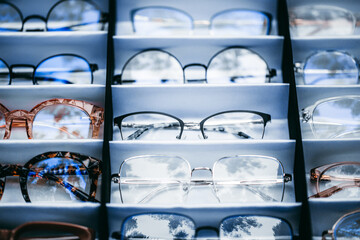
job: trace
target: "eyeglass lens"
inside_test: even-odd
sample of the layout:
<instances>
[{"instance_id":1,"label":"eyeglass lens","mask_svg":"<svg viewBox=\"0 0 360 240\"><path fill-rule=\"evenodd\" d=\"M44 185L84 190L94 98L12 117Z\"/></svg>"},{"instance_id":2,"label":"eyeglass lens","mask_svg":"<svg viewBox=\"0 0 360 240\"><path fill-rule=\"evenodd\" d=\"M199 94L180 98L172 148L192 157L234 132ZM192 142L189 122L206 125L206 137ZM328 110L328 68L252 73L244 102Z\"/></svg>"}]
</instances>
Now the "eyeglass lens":
<instances>
[{"instance_id":1,"label":"eyeglass lens","mask_svg":"<svg viewBox=\"0 0 360 240\"><path fill-rule=\"evenodd\" d=\"M337 240L349 240L358 239L360 236L360 215L357 211L357 213L352 214L345 217L335 226L334 233L334 239Z\"/></svg>"},{"instance_id":2,"label":"eyeglass lens","mask_svg":"<svg viewBox=\"0 0 360 240\"><path fill-rule=\"evenodd\" d=\"M292 9L289 14L290 18L290 26L293 34L297 36L324 36L349 35L353 34L355 28L356 20L353 14L347 10L342 8L323 5L309 5Z\"/></svg>"},{"instance_id":3,"label":"eyeglass lens","mask_svg":"<svg viewBox=\"0 0 360 240\"><path fill-rule=\"evenodd\" d=\"M75 107L61 104L58 104L45 107L37 113L35 117L33 122L33 126L32 130L34 139L84 139L92 137L92 130L90 118L87 113L80 109Z\"/></svg>"},{"instance_id":4,"label":"eyeglass lens","mask_svg":"<svg viewBox=\"0 0 360 240\"><path fill-rule=\"evenodd\" d=\"M360 172L360 164L344 164L346 163L337 165L325 170L321 175L321 177L318 181L318 187L320 192L330 189L334 189L334 193L329 197L336 198L341 198L352 199L350 198L358 199L360 196L359 186ZM341 192L336 190L341 189Z\"/></svg>"},{"instance_id":5,"label":"eyeglass lens","mask_svg":"<svg viewBox=\"0 0 360 240\"><path fill-rule=\"evenodd\" d=\"M360 136L360 100L355 98L342 98L340 99L331 100L318 104L313 112L312 126L315 134L318 138L351 138Z\"/></svg>"},{"instance_id":6,"label":"eyeglass lens","mask_svg":"<svg viewBox=\"0 0 360 240\"><path fill-rule=\"evenodd\" d=\"M315 85L326 84L357 84L358 82L359 70L356 62L354 58L347 54L339 52L333 51L331 52L327 51L325 52L320 52L308 58L304 66L304 80L305 84Z\"/></svg>"}]
</instances>

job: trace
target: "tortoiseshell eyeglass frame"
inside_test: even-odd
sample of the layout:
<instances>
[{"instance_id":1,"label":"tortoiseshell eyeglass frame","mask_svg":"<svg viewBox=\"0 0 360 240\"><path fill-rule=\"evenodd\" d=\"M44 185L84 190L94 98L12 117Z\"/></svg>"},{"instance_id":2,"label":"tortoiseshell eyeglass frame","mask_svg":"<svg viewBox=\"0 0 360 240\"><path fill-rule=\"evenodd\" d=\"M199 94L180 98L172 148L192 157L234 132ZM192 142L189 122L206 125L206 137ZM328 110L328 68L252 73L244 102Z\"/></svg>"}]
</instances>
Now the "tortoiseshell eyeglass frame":
<instances>
[{"instance_id":1,"label":"tortoiseshell eyeglass frame","mask_svg":"<svg viewBox=\"0 0 360 240\"><path fill-rule=\"evenodd\" d=\"M95 139L99 138L100 127L104 120L104 109L87 102L79 100L55 98L43 102L35 106L31 111L21 110L17 110L9 111L5 106L0 103L0 112L5 116L5 130L4 139L9 139L11 134L11 129L13 124L18 127L26 127L27 135L29 139L33 138L32 128L34 119L37 113L46 107L56 105L66 105L74 107L79 109L85 112L89 117L91 122L92 138ZM2 129L4 126L0 126Z\"/></svg>"},{"instance_id":2,"label":"tortoiseshell eyeglass frame","mask_svg":"<svg viewBox=\"0 0 360 240\"><path fill-rule=\"evenodd\" d=\"M71 152L60 151L58 152L47 152L36 156L27 162L24 166L8 164L6 165L0 165L0 201L3 195L5 186L5 180L7 176L19 176L19 180L22 194L25 201L27 202L31 202L27 188L27 180L30 172L35 177L53 181L67 189L81 201L100 202L95 199L98 183L98 179L102 172L102 161L91 157ZM44 169L33 168L33 165L37 163L52 158L59 158L70 159L82 163L83 168L79 170L86 170L91 182L89 193L86 193L58 177L54 174L49 173L45 174L38 174ZM59 175L79 175L74 171L76 170L69 167L66 173L59 173Z\"/></svg>"},{"instance_id":3,"label":"tortoiseshell eyeglass frame","mask_svg":"<svg viewBox=\"0 0 360 240\"><path fill-rule=\"evenodd\" d=\"M339 162L325 165L314 168L310 170L310 181L316 183L316 191L317 193L309 197L310 198L322 198L329 197L338 192L344 189L349 188L356 187L360 187L360 178L344 178L338 179L334 177L324 174L326 171L334 167L342 165L360 165L360 162L344 161L346 162ZM321 191L320 189L320 185L321 181L330 181L333 180L340 180L344 182L336 186L334 186L325 190Z\"/></svg>"}]
</instances>

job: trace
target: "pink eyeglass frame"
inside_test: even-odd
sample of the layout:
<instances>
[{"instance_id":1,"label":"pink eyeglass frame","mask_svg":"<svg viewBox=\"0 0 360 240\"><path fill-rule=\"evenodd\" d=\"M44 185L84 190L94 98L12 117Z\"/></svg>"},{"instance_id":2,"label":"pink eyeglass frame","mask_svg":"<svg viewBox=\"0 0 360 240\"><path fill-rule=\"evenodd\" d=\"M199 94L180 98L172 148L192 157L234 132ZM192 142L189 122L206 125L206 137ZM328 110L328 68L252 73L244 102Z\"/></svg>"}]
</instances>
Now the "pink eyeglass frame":
<instances>
[{"instance_id":1,"label":"pink eyeglass frame","mask_svg":"<svg viewBox=\"0 0 360 240\"><path fill-rule=\"evenodd\" d=\"M11 134L12 127L25 127L29 139L33 138L32 128L34 119L37 113L46 107L59 104L64 105L71 106L79 109L83 111L90 117L92 134L92 138L95 139L99 138L100 127L104 120L104 109L87 102L79 100L55 98L43 102L37 105L29 111L23 110L17 110L9 111L5 106L0 103L0 111L5 117L5 126L0 126L0 129L5 127L5 134L3 139L9 139Z\"/></svg>"}]
</instances>

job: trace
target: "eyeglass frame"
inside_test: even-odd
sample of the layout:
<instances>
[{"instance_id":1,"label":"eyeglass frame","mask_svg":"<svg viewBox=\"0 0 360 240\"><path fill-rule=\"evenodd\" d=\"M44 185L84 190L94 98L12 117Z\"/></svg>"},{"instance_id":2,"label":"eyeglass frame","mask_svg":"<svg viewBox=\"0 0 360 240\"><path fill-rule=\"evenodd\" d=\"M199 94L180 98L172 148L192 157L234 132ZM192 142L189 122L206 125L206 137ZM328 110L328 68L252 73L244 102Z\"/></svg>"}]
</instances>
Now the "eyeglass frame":
<instances>
[{"instance_id":1,"label":"eyeglass frame","mask_svg":"<svg viewBox=\"0 0 360 240\"><path fill-rule=\"evenodd\" d=\"M333 100L344 99L357 99L360 103L360 95L343 95L345 96L340 96L332 97L321 99L317 101L313 104L309 106L302 109L299 114L300 115L300 119L302 123L309 123L310 125L310 127L314 136L317 137L313 125L313 114L316 107L322 103L328 102ZM359 122L359 126L360 128L360 124Z\"/></svg>"},{"instance_id":2,"label":"eyeglass frame","mask_svg":"<svg viewBox=\"0 0 360 240\"><path fill-rule=\"evenodd\" d=\"M310 170L310 182L314 183L316 182L315 188L317 193L313 195L312 195L308 198L324 198L329 197L336 193L337 192L342 190L348 187L360 187L360 178L356 178L350 179L346 178L341 180L345 181L350 180L352 180L356 182L359 182L359 185L346 186L339 186L339 185L320 191L320 183L323 179L323 181L332 180L331 176L322 175L328 170L334 167L344 165L359 165L360 167L360 162L348 161L344 161L346 162L338 162L324 165L317 167L316 167Z\"/></svg>"},{"instance_id":3,"label":"eyeglass frame","mask_svg":"<svg viewBox=\"0 0 360 240\"><path fill-rule=\"evenodd\" d=\"M9 84L7 85L12 85L12 80L19 74L17 74L13 72L13 68L21 67L32 68L33 70L32 75L32 79L33 85L39 85L36 79L34 74L38 67L46 61L52 58L64 56L65 57L67 56L76 57L85 61L88 65L91 71L91 78L90 83L93 84L93 82L94 78L93 73L99 69L98 65L93 63L89 63L85 58L76 54L66 53L62 54L59 54L53 55L44 59L37 64L38 65L24 64L16 64L8 65L6 61L1 58L0 57L0 61L1 61L5 64L9 71ZM71 83L65 83L68 84L73 84Z\"/></svg>"},{"instance_id":4,"label":"eyeglass frame","mask_svg":"<svg viewBox=\"0 0 360 240\"><path fill-rule=\"evenodd\" d=\"M32 128L34 119L37 113L41 111L43 108L54 105L65 105L77 108L81 110L87 114L90 118L90 126L92 129L92 138L95 139L99 137L100 127L104 120L104 109L87 102L80 100L66 99L58 98L47 100L38 104L29 111L25 110L15 110L9 111L5 106L0 103L0 113L4 114L5 120L5 130L4 139L10 139L12 125L13 123L22 125L20 124L25 121L26 132L29 139L33 139Z\"/></svg>"},{"instance_id":5,"label":"eyeglass frame","mask_svg":"<svg viewBox=\"0 0 360 240\"><path fill-rule=\"evenodd\" d=\"M204 129L204 125L205 121L212 117L226 113L233 113L238 112L251 113L257 115L261 117L264 123L263 124L262 138L264 137L266 124L271 121L271 115L269 114L264 113L256 111L240 110L228 110L230 111L225 111L216 113L209 116L203 119L201 122L197 123L193 123L191 122L187 123L183 122L184 121L179 118L174 116L166 113L154 111L143 111L130 113L118 116L114 118L114 125L119 127L120 133L122 140L129 140L123 138L121 127L122 121L127 117L132 115L145 114L158 114L173 118L179 122L180 124L180 134L175 138L177 139L181 139L183 132L185 127L189 127L191 128L196 126L199 125L203 138L205 139L209 138L205 135ZM243 137L250 137L245 134L246 136Z\"/></svg>"},{"instance_id":6,"label":"eyeglass frame","mask_svg":"<svg viewBox=\"0 0 360 240\"><path fill-rule=\"evenodd\" d=\"M166 9L174 11L180 12L186 16L191 20L191 29L189 29L189 31L194 30L194 27L198 21L202 23L202 25L208 25L210 31L213 21L213 19L219 15L220 15L227 12L236 11L242 10L255 12L263 14L267 19L268 23L267 26L267 30L265 35L269 35L271 31L272 27L272 22L273 18L271 14L267 12L260 11L251 9L243 9L239 8L222 10L223 11L218 12L211 16L209 20L194 20L194 18L188 13L187 12L177 8L164 6L147 6L149 7L144 7L138 8L131 10L130 15L130 17L132 25L133 32L136 33L135 24L135 13L141 10L154 8L159 9ZM206 24L203 23L206 21Z\"/></svg>"},{"instance_id":7,"label":"eyeglass frame","mask_svg":"<svg viewBox=\"0 0 360 240\"><path fill-rule=\"evenodd\" d=\"M353 211L345 214L338 219L333 225L331 230L327 230L323 231L322 236L322 240L326 240L326 235L330 235L331 234L333 240L334 238L334 236L335 230L337 226L342 220L348 216L349 216L353 214L357 214L356 213L360 214L360 210L358 210L360 209Z\"/></svg>"},{"instance_id":8,"label":"eyeglass frame","mask_svg":"<svg viewBox=\"0 0 360 240\"><path fill-rule=\"evenodd\" d=\"M133 55L128 59L127 60L122 68L121 73L113 76L112 84L117 85L123 85L122 75L124 71L127 66L131 61L133 59L139 55L150 51L158 51L167 54L177 61L177 62L182 69L183 75L183 84L185 84L190 82L192 82L187 80L185 76L185 72L186 68L190 67L197 66L201 67L205 69L205 79L199 79L202 81L206 83L207 83L207 74L208 68L210 64L217 56L225 51L233 49L244 49L259 57L266 64L268 73L266 76L265 83L270 83L271 79L272 78L276 76L277 76L277 70L273 68L269 68L268 64L263 57L254 51L249 49L249 48L238 46L230 46L232 47L227 47L217 52L213 55L212 56L207 64L207 65L200 63L193 63L187 64L183 66L183 65L176 56L169 52L162 49L156 48L150 48L143 50L140 51Z\"/></svg>"},{"instance_id":9,"label":"eyeglass frame","mask_svg":"<svg viewBox=\"0 0 360 240\"><path fill-rule=\"evenodd\" d=\"M360 64L359 59L355 57L349 53L345 51L335 50L327 50L323 51L317 51L306 57L306 59L302 62L299 61L294 63L294 72L302 75L304 80L304 71L307 63L309 59L316 55L320 53L340 53L345 55L353 59L358 71L358 83L356 84L360 84ZM332 73L336 74L338 70L335 70L325 69L329 72L326 73ZM305 79L304 81L304 85L317 85L315 84L305 84Z\"/></svg>"},{"instance_id":10,"label":"eyeglass frame","mask_svg":"<svg viewBox=\"0 0 360 240\"><path fill-rule=\"evenodd\" d=\"M50 15L50 14L56 6L64 2L72 1L74 0L61 0L57 2L49 9L49 10L46 16L46 17L40 15L34 14L36 15L30 15L25 18L24 18L22 13L20 9L15 5L14 4L7 1L0 1L0 3L4 3L10 5L19 14L22 24L21 28L20 30L6 29L6 31L15 32L22 32L24 31L24 27L27 21L33 19L39 19L43 22L45 23L45 28L42 30L37 29L33 30L26 30L29 31L35 32L42 31L48 31L48 26L47 26ZM75 0L77 1L81 1L86 2L90 4L99 10L100 16L99 22L97 22L102 24L102 30L104 30L106 24L109 20L109 14L101 11L100 9L93 1L89 0ZM60 30L53 30L56 31L62 31Z\"/></svg>"},{"instance_id":11,"label":"eyeglass frame","mask_svg":"<svg viewBox=\"0 0 360 240\"><path fill-rule=\"evenodd\" d=\"M204 226L198 227L197 228L195 224L195 239L197 239L198 236L197 236L200 231L205 230L211 230L215 232L216 232L217 236L219 236L219 230L221 225L225 220L238 217L265 217L277 219L287 224L289 227L291 234L292 240L297 240L298 238L299 237L295 236L291 225L286 219L280 217L267 215L253 214L239 214L237 215L231 215L224 218L218 221L219 223L218 227ZM186 215L177 213L161 212L155 211L157 212L153 212L139 213L128 216L123 220L120 229L120 231L116 231L111 234L111 237L115 239L123 239L122 235L124 224L127 220L132 218L136 216L151 215L174 215L179 216L185 218L193 223L196 224L194 220L190 217ZM220 239L219 237L217 238L206 238L209 239Z\"/></svg>"},{"instance_id":12,"label":"eyeglass frame","mask_svg":"<svg viewBox=\"0 0 360 240\"><path fill-rule=\"evenodd\" d=\"M120 174L123 166L127 162L137 158L160 157L167 157L172 158L174 157L182 159L187 164L190 171L190 183L189 187L194 186L206 186L211 185L213 186L214 194L219 203L221 202L219 198L216 193L215 183L214 179L214 170L217 163L223 159L229 158L240 157L260 157L273 160L279 163L283 173L283 189L282 196L280 202L282 202L284 197L285 191L285 183L292 181L292 174L286 173L283 165L281 161L274 157L267 156L261 155L242 155L228 156L217 159L214 163L212 168L206 167L198 167L192 168L189 161L186 159L178 156L164 155L157 155L151 154L153 155L140 155L131 157L124 160L121 164L118 173L111 174L111 182L119 184L119 189L121 202L124 203L124 202L121 190L121 178ZM193 173L196 171L200 171L205 170L211 172L212 180L203 180L199 179L195 180L192 179ZM264 194L260 192L256 192L260 197L264 199L270 199L273 197L268 196L264 196ZM140 203L150 195L158 194L156 192L152 192L147 195L144 199L139 202ZM260 180L252 180L248 181L243 179L245 185L247 181L248 182L255 182ZM149 180L143 180L147 182ZM141 182L138 184L142 184Z\"/></svg>"},{"instance_id":13,"label":"eyeglass frame","mask_svg":"<svg viewBox=\"0 0 360 240\"><path fill-rule=\"evenodd\" d=\"M33 231L53 230L57 230L62 231L76 235L81 240L95 240L95 231L92 229L81 225L69 223L62 222L44 221L35 221L33 222L29 222L22 224L15 228L11 230L7 229L0 229L0 238L4 240L19 240L19 238L22 234L27 232L28 230Z\"/></svg>"},{"instance_id":14,"label":"eyeglass frame","mask_svg":"<svg viewBox=\"0 0 360 240\"><path fill-rule=\"evenodd\" d=\"M91 180L90 193L89 195L71 184L66 182L52 174L50 175L56 179L51 179L47 178L48 180L52 180L62 186L82 201L99 202L99 201L95 199L97 188L98 177L102 174L102 161L95 158L84 155L78 153L61 151L53 151L40 154L34 157L24 164L23 166L18 164L10 164L0 165L0 169L2 173L0 177L0 201L3 195L7 176L19 176L19 182L21 189L22 195L26 203L27 202L31 202L28 192L27 187L27 178L33 164L56 157L70 159L77 161L83 164L83 162L87 161L92 164L87 167L84 165ZM4 181L1 180L4 177Z\"/></svg>"}]
</instances>

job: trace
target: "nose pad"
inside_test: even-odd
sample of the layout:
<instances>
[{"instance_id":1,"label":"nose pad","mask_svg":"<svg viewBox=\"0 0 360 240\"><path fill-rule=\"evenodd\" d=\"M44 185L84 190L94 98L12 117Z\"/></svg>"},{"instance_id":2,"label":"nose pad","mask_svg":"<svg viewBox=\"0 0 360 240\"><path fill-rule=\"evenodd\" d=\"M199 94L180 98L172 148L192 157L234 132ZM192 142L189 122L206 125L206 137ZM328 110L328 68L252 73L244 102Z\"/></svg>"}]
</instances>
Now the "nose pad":
<instances>
[{"instance_id":1,"label":"nose pad","mask_svg":"<svg viewBox=\"0 0 360 240\"><path fill-rule=\"evenodd\" d=\"M206 76L207 67L205 65L201 64L189 64L184 67L184 74L186 83L193 83L197 84L198 83L200 84L207 83Z\"/></svg>"}]
</instances>

